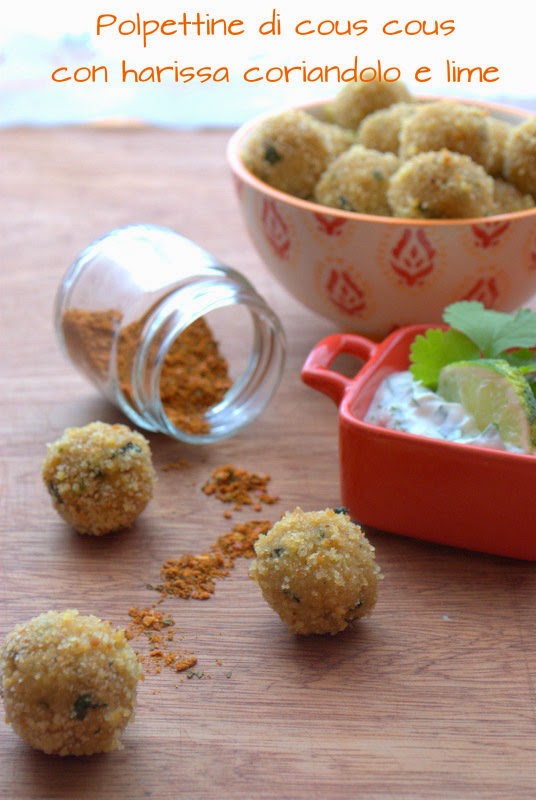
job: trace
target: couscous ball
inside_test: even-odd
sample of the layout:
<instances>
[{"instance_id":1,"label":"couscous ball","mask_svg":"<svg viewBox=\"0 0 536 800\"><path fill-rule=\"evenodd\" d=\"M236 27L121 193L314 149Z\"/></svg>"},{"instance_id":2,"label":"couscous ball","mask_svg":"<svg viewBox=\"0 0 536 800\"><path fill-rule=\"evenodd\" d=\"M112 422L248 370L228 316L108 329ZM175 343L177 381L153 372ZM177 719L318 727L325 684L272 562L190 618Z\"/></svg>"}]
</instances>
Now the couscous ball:
<instances>
[{"instance_id":1,"label":"couscous ball","mask_svg":"<svg viewBox=\"0 0 536 800\"><path fill-rule=\"evenodd\" d=\"M407 218L440 219L453 219L485 216L494 212L494 180L482 167L467 156L445 150L422 153L404 163L391 179L387 194L393 216Z\"/></svg>"},{"instance_id":2,"label":"couscous ball","mask_svg":"<svg viewBox=\"0 0 536 800\"><path fill-rule=\"evenodd\" d=\"M264 121L253 133L248 141L242 154L245 166L257 177L276 189L301 198L311 197L316 182L332 158L331 152L320 127L310 115L300 110L293 110L281 113Z\"/></svg>"},{"instance_id":3,"label":"couscous ball","mask_svg":"<svg viewBox=\"0 0 536 800\"><path fill-rule=\"evenodd\" d=\"M469 156L477 163L487 169L494 157L494 144L491 137L487 112L478 108L447 101L439 101L424 105L403 122L400 133L400 147L399 156L406 161L419 153L445 149Z\"/></svg>"},{"instance_id":4,"label":"couscous ball","mask_svg":"<svg viewBox=\"0 0 536 800\"><path fill-rule=\"evenodd\" d=\"M505 146L503 173L505 178L523 193L528 193L536 196L536 114L514 128L507 140Z\"/></svg>"},{"instance_id":5,"label":"couscous ball","mask_svg":"<svg viewBox=\"0 0 536 800\"><path fill-rule=\"evenodd\" d=\"M95 422L82 427L67 428L58 440L48 446L42 470L42 476L56 510L60 516L80 533L99 536L129 526L144 509L152 496L155 477L149 444L145 437L124 425Z\"/></svg>"},{"instance_id":6,"label":"couscous ball","mask_svg":"<svg viewBox=\"0 0 536 800\"><path fill-rule=\"evenodd\" d=\"M348 83L342 88L331 103L328 112L331 120L340 126L355 130L366 116L377 110L388 107L396 103L405 102L411 102L412 97L406 86L400 82L388 83L377 81Z\"/></svg>"},{"instance_id":7,"label":"couscous ball","mask_svg":"<svg viewBox=\"0 0 536 800\"><path fill-rule=\"evenodd\" d=\"M402 125L407 118L415 113L419 106L413 103L397 103L385 109L381 109L370 114L361 122L357 131L357 142L367 148L397 154L399 150L399 136Z\"/></svg>"},{"instance_id":8,"label":"couscous ball","mask_svg":"<svg viewBox=\"0 0 536 800\"><path fill-rule=\"evenodd\" d=\"M31 746L48 754L67 755L89 755L121 748L120 736L134 714L137 683L141 675L140 665L123 632L94 616L82 616L75 610L49 611L15 627L7 636L0 652L0 685L5 707L6 722Z\"/></svg>"},{"instance_id":9,"label":"couscous ball","mask_svg":"<svg viewBox=\"0 0 536 800\"><path fill-rule=\"evenodd\" d=\"M324 205L347 211L379 215L390 215L390 208L387 199L387 190L390 176L401 166L398 159L393 153L380 153L379 151L366 149L360 145L354 145L330 164L320 179L315 189L315 200Z\"/></svg>"},{"instance_id":10,"label":"couscous ball","mask_svg":"<svg viewBox=\"0 0 536 800\"><path fill-rule=\"evenodd\" d=\"M256 560L251 564L250 575L259 585L265 600L279 615L291 632L298 634L336 634L373 610L376 602L380 570L375 561L375 551L358 525L354 524L346 513L330 509L307 513L297 507L293 512L286 513L267 534L261 535L255 543Z\"/></svg>"}]
</instances>

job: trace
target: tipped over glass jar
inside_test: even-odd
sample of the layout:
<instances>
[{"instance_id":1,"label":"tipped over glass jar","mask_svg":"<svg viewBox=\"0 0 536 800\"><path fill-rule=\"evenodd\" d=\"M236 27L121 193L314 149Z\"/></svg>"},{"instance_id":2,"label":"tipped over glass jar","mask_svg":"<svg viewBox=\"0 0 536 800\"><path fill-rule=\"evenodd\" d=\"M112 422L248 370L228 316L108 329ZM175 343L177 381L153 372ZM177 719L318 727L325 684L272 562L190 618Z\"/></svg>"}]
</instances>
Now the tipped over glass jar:
<instances>
[{"instance_id":1,"label":"tipped over glass jar","mask_svg":"<svg viewBox=\"0 0 536 800\"><path fill-rule=\"evenodd\" d=\"M265 408L279 385L285 363L285 338L281 322L243 274L224 265L192 241L167 228L150 225L130 225L110 232L85 247L66 273L57 292L54 315L58 339L69 360L96 385L99 391L139 427L191 443L208 443L230 437L250 423Z\"/></svg>"}]
</instances>

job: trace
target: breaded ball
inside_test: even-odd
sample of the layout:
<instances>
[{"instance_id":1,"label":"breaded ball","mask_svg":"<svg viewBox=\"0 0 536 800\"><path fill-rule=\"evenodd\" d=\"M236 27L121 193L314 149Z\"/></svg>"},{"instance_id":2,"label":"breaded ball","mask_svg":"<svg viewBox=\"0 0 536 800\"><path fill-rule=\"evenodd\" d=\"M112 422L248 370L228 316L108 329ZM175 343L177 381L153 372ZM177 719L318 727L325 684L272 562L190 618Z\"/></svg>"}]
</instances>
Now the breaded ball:
<instances>
[{"instance_id":1,"label":"breaded ball","mask_svg":"<svg viewBox=\"0 0 536 800\"><path fill-rule=\"evenodd\" d=\"M483 167L475 163L470 157L445 150L437 152L422 153L404 163L391 179L387 194L388 200L394 216L406 218L441 219L453 219L486 216L494 212L494 182L492 177L486 173Z\"/></svg>"},{"instance_id":2,"label":"breaded ball","mask_svg":"<svg viewBox=\"0 0 536 800\"><path fill-rule=\"evenodd\" d=\"M143 510L152 497L155 475L148 441L140 434L123 425L94 422L83 427L66 429L60 439L47 446L47 454L43 464L42 476L56 510L60 516L80 533L99 536L129 526Z\"/></svg>"},{"instance_id":3,"label":"breaded ball","mask_svg":"<svg viewBox=\"0 0 536 800\"><path fill-rule=\"evenodd\" d=\"M362 82L348 83L338 93L329 107L329 115L331 120L340 126L355 130L364 118L373 112L400 102L411 102L412 98L410 93L406 86L400 82L387 83L379 81Z\"/></svg>"},{"instance_id":4,"label":"breaded ball","mask_svg":"<svg viewBox=\"0 0 536 800\"><path fill-rule=\"evenodd\" d=\"M477 163L487 169L494 157L494 146L491 139L488 116L486 112L478 108L447 101L441 101L423 105L411 116L406 119L402 125L400 133L400 145L399 156L406 161L419 153L445 149L469 156Z\"/></svg>"},{"instance_id":5,"label":"breaded ball","mask_svg":"<svg viewBox=\"0 0 536 800\"><path fill-rule=\"evenodd\" d=\"M267 534L261 535L255 544L256 560L251 564L250 575L259 585L265 600L278 614L292 632L299 634L336 634L360 618L372 612L376 602L380 570L375 561L375 551L358 525L354 524L346 513L338 513L332 509L307 513L297 508L292 512L286 513Z\"/></svg>"},{"instance_id":6,"label":"breaded ball","mask_svg":"<svg viewBox=\"0 0 536 800\"><path fill-rule=\"evenodd\" d=\"M530 194L524 194L511 184L497 177L494 182L494 214L499 214L510 213L529 209L535 207L535 202L533 198Z\"/></svg>"},{"instance_id":7,"label":"breaded ball","mask_svg":"<svg viewBox=\"0 0 536 800\"><path fill-rule=\"evenodd\" d=\"M0 653L0 685L4 701L6 720L20 737L33 747L49 754L66 755L87 755L121 749L120 736L134 714L137 683L141 675L140 665L122 630L115 629L95 616L80 616L77 610L49 611L15 627L7 636Z\"/></svg>"},{"instance_id":8,"label":"breaded ball","mask_svg":"<svg viewBox=\"0 0 536 800\"><path fill-rule=\"evenodd\" d=\"M332 156L317 122L308 114L300 110L289 110L266 120L252 133L245 146L242 156L245 165L256 177L279 190L301 198L311 197L316 182L330 161Z\"/></svg>"},{"instance_id":9,"label":"breaded ball","mask_svg":"<svg viewBox=\"0 0 536 800\"><path fill-rule=\"evenodd\" d=\"M536 114L514 128L505 145L503 174L505 178L523 193L528 193L536 196Z\"/></svg>"},{"instance_id":10,"label":"breaded ball","mask_svg":"<svg viewBox=\"0 0 536 800\"><path fill-rule=\"evenodd\" d=\"M315 189L315 200L324 205L348 211L385 216L391 215L390 208L387 199L387 190L390 176L399 168L400 162L394 154L370 150L355 144L331 163L320 179Z\"/></svg>"},{"instance_id":11,"label":"breaded ball","mask_svg":"<svg viewBox=\"0 0 536 800\"><path fill-rule=\"evenodd\" d=\"M397 103L385 109L381 109L370 114L361 122L357 131L357 142L367 148L397 154L399 150L399 136L402 124L407 118L415 113L419 106L413 103Z\"/></svg>"}]
</instances>

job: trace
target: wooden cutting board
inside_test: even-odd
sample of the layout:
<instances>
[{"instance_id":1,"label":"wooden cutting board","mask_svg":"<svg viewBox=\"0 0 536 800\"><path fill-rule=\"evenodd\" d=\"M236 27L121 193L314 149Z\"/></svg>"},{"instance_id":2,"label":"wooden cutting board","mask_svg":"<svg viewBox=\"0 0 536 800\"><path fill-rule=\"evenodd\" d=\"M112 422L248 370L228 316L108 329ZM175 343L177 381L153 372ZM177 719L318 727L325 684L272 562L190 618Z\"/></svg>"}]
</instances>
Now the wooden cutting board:
<instances>
[{"instance_id":1,"label":"wooden cutting board","mask_svg":"<svg viewBox=\"0 0 536 800\"><path fill-rule=\"evenodd\" d=\"M204 551L236 521L252 518L257 512L234 512L232 521L223 518L223 506L200 489L214 467L228 463L273 476L269 488L281 498L260 515L273 521L297 504L308 510L338 505L337 416L331 401L302 385L298 374L309 349L333 327L303 308L275 284L251 246L239 213L224 155L229 131L191 132L121 127L101 128L6 129L0 132L2 235L0 244L2 373L0 398L1 464L0 638L16 623L51 608L75 607L127 626L129 607L152 604L156 594L148 588L167 558ZM5 725L0 723L0 797L17 799L94 798L282 799L329 798L463 799L534 798L536 791L536 566L437 546L371 530L384 576L376 612L354 629L334 637L298 638L288 633L248 577L248 562L242 558L208 601L167 599L163 607L176 618L179 645L197 655L199 678L164 670L140 684L137 717L125 734L123 751L98 757L58 759L31 750ZM85 244L117 225L146 221L172 227L248 275L283 320L289 343L288 363L280 390L261 419L233 439L208 447L185 446L161 436L150 436L159 479L154 499L132 530L98 540L74 534L54 513L39 476L45 446L68 426L122 418L61 356L51 322L54 294L64 271ZM164 464L185 459L182 469L165 471Z\"/></svg>"}]
</instances>

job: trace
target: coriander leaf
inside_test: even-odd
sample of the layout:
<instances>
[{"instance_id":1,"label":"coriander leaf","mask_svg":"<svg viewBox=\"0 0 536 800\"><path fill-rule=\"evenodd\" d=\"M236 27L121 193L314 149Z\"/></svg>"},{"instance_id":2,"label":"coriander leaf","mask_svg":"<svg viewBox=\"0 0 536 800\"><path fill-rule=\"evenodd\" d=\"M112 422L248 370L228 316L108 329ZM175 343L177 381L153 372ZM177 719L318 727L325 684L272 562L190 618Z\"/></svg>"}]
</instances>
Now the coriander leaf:
<instances>
[{"instance_id":1,"label":"coriander leaf","mask_svg":"<svg viewBox=\"0 0 536 800\"><path fill-rule=\"evenodd\" d=\"M530 347L536 345L536 314L528 309L521 309L513 314L486 309L479 301L461 301L452 304L445 309L443 316L444 321L456 330L464 334L476 344L484 358L493 358L501 355L504 350L520 347Z\"/></svg>"},{"instance_id":2,"label":"coriander leaf","mask_svg":"<svg viewBox=\"0 0 536 800\"><path fill-rule=\"evenodd\" d=\"M525 348L520 348L506 352L501 353L501 358L507 361L510 365L518 368L523 372L536 372L536 350Z\"/></svg>"},{"instance_id":3,"label":"coriander leaf","mask_svg":"<svg viewBox=\"0 0 536 800\"><path fill-rule=\"evenodd\" d=\"M500 351L508 350L512 348L527 348L536 346L536 313L527 308L519 309L511 318L507 326L505 326L497 334L495 341L496 348Z\"/></svg>"},{"instance_id":4,"label":"coriander leaf","mask_svg":"<svg viewBox=\"0 0 536 800\"><path fill-rule=\"evenodd\" d=\"M462 333L451 329L445 331L438 328L430 328L422 335L417 335L410 348L410 370L416 380L420 380L423 384L432 389L436 389L440 371L445 366L453 362L478 358L480 354L479 348Z\"/></svg>"}]
</instances>

